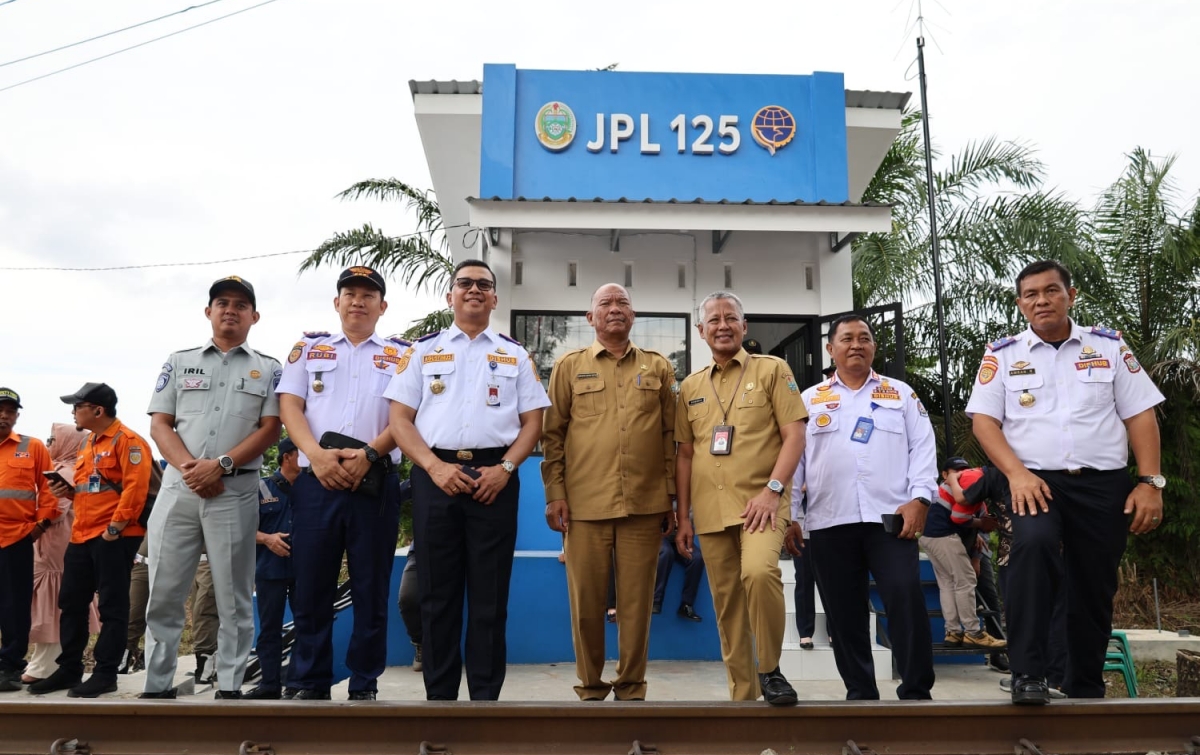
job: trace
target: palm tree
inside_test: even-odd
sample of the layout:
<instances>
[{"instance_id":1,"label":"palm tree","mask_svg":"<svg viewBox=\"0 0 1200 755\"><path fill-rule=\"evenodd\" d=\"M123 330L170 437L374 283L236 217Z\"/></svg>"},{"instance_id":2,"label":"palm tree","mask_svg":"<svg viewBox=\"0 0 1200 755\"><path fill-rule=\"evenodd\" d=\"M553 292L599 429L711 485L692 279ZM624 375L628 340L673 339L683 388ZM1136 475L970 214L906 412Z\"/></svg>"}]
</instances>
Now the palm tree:
<instances>
[{"instance_id":1,"label":"palm tree","mask_svg":"<svg viewBox=\"0 0 1200 755\"><path fill-rule=\"evenodd\" d=\"M368 223L360 228L334 234L303 260L299 267L300 273L326 265L339 267L361 264L372 267L388 277L398 278L405 286L440 291L448 287L454 264L448 249L440 208L431 191L422 191L394 178L361 180L337 195L341 200L372 199L383 201L403 200L407 209L416 213L416 232L397 236L388 235ZM414 321L403 335L409 339L447 328L452 321L450 310L440 310Z\"/></svg>"},{"instance_id":2,"label":"palm tree","mask_svg":"<svg viewBox=\"0 0 1200 755\"><path fill-rule=\"evenodd\" d=\"M898 301L905 305L908 380L926 400L937 429L944 411L954 412L954 447L971 449L975 443L963 414L978 358L987 342L1023 327L1010 282L1027 261L1049 256L1071 265L1080 259L1078 207L1061 195L1044 192L1045 168L1030 145L989 138L967 146L934 175L942 269L951 407L942 406L930 245L926 184L920 129L921 112L909 111L903 115L901 130L861 200L893 205L893 227L890 233L865 234L854 241L852 265L855 307L866 307Z\"/></svg>"},{"instance_id":3,"label":"palm tree","mask_svg":"<svg viewBox=\"0 0 1200 755\"><path fill-rule=\"evenodd\" d=\"M1128 558L1138 564L1143 579L1156 575L1164 585L1185 590L1200 585L1200 505L1193 494L1200 481L1200 319L1200 200L1186 213L1179 212L1179 192L1170 175L1176 157L1154 158L1140 147L1132 152L1122 176L1102 193L1083 230L1096 256L1097 267L1084 271L1077 308L1080 317L1121 330L1140 362L1168 399L1158 409L1162 441L1162 468L1169 482L1163 497L1167 516L1162 527L1130 542Z\"/></svg>"}]
</instances>

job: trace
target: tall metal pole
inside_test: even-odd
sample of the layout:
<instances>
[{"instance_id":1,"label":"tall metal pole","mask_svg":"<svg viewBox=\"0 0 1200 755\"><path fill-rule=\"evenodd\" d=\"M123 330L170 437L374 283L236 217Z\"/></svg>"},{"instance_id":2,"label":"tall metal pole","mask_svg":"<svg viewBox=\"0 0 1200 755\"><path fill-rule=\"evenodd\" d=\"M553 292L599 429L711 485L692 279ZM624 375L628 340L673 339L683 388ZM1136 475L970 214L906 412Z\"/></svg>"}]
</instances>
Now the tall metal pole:
<instances>
[{"instance_id":1,"label":"tall metal pole","mask_svg":"<svg viewBox=\"0 0 1200 755\"><path fill-rule=\"evenodd\" d=\"M927 103L926 80L923 51L924 47L924 36L917 36L917 43L920 91L929 214L929 226L934 277L935 307L937 323L938 344L942 389L944 424L944 451L947 456L954 454L954 443L952 431L952 417L942 295L942 281L937 224L929 123L929 111Z\"/></svg>"}]
</instances>

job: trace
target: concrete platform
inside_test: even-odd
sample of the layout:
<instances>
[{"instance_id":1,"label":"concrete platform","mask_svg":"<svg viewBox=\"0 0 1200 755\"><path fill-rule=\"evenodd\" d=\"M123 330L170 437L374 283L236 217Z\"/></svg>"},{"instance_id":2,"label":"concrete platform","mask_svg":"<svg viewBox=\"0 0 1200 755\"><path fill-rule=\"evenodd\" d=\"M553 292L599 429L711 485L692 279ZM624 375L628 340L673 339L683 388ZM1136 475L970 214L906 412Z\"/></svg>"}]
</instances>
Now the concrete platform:
<instances>
[{"instance_id":1,"label":"concrete platform","mask_svg":"<svg viewBox=\"0 0 1200 755\"><path fill-rule=\"evenodd\" d=\"M728 691L724 666L719 662L651 661L648 668L648 699L654 701L728 701ZM573 689L576 679L573 664L510 665L501 701L578 701ZM1005 700L1009 697L997 686L1003 675L981 666L939 666L933 694L935 700L950 701L979 700ZM422 701L425 697L422 676L407 667L390 667L379 681L380 701ZM845 690L840 681L792 681L801 700L844 700ZM1 702L59 701L72 705L86 705L91 701L68 698L65 691L37 697L22 691L0 694ZM142 690L144 673L119 677L119 692L101 696L100 700L134 699ZM163 701L163 705L180 704L214 703L214 693L210 687L201 687L195 695L181 697L174 701ZM882 700L894 700L897 681L884 680L879 683ZM347 696L346 681L332 688L333 701L345 701ZM615 664L610 661L605 670L612 675ZM460 695L465 701L468 697L464 682ZM176 680L182 682L188 675L181 672ZM238 705L233 700L221 705Z\"/></svg>"},{"instance_id":2,"label":"concrete platform","mask_svg":"<svg viewBox=\"0 0 1200 755\"><path fill-rule=\"evenodd\" d=\"M1176 659L1176 649L1186 649L1200 654L1200 636L1190 635L1181 636L1174 631L1146 629L1123 630L1129 642L1132 655L1136 661L1164 661L1174 663Z\"/></svg>"}]
</instances>

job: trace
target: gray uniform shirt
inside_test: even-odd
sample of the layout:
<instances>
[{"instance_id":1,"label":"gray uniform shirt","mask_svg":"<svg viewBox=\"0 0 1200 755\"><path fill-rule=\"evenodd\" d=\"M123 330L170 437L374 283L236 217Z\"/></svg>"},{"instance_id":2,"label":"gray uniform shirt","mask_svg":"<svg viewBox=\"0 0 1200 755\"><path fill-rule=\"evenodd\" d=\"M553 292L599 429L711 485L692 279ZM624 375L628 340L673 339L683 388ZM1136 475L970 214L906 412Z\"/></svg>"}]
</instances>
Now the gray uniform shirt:
<instances>
[{"instance_id":1,"label":"gray uniform shirt","mask_svg":"<svg viewBox=\"0 0 1200 755\"><path fill-rule=\"evenodd\" d=\"M175 429L190 453L197 458L216 458L227 453L257 429L262 417L279 417L279 402L274 390L282 374L281 364L275 359L262 354L244 344L224 354L209 340L204 346L175 352L167 360L157 381L147 413L169 414L175 416ZM241 467L251 469L260 467L263 459L259 457Z\"/></svg>"}]
</instances>

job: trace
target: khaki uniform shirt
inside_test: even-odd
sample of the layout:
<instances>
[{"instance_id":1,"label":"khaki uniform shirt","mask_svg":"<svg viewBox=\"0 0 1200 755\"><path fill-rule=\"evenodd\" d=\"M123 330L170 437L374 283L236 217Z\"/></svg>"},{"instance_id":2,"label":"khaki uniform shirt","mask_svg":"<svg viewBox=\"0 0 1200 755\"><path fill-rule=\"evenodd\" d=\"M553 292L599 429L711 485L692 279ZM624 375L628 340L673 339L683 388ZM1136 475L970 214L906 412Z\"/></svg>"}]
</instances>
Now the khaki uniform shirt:
<instances>
[{"instance_id":1,"label":"khaki uniform shirt","mask_svg":"<svg viewBox=\"0 0 1200 755\"><path fill-rule=\"evenodd\" d=\"M681 384L679 409L676 420L675 441L693 445L691 480L678 483L690 485L691 509L697 534L710 534L745 522L740 516L749 500L762 491L768 482L782 446L780 427L808 417L798 386L787 364L777 357L749 354L743 349L722 368L713 363L689 375ZM713 429L722 424L734 426L730 454L714 456L710 453ZM785 487L776 517L785 521L790 520L790 497Z\"/></svg>"},{"instance_id":2,"label":"khaki uniform shirt","mask_svg":"<svg viewBox=\"0 0 1200 755\"><path fill-rule=\"evenodd\" d=\"M572 520L590 521L670 511L674 487L676 401L674 369L669 361L657 352L642 350L632 343L623 357L615 358L597 341L587 348L567 352L556 361L549 383L550 406L544 416L542 476L548 501L567 499Z\"/></svg>"},{"instance_id":3,"label":"khaki uniform shirt","mask_svg":"<svg viewBox=\"0 0 1200 755\"><path fill-rule=\"evenodd\" d=\"M175 416L175 429L188 451L196 458L216 458L227 453L258 429L262 417L279 417L279 402L274 390L282 374L280 362L243 344L224 354L209 340L205 346L172 353L164 364L147 412ZM247 469L260 468L263 459L259 457L242 465Z\"/></svg>"}]
</instances>

